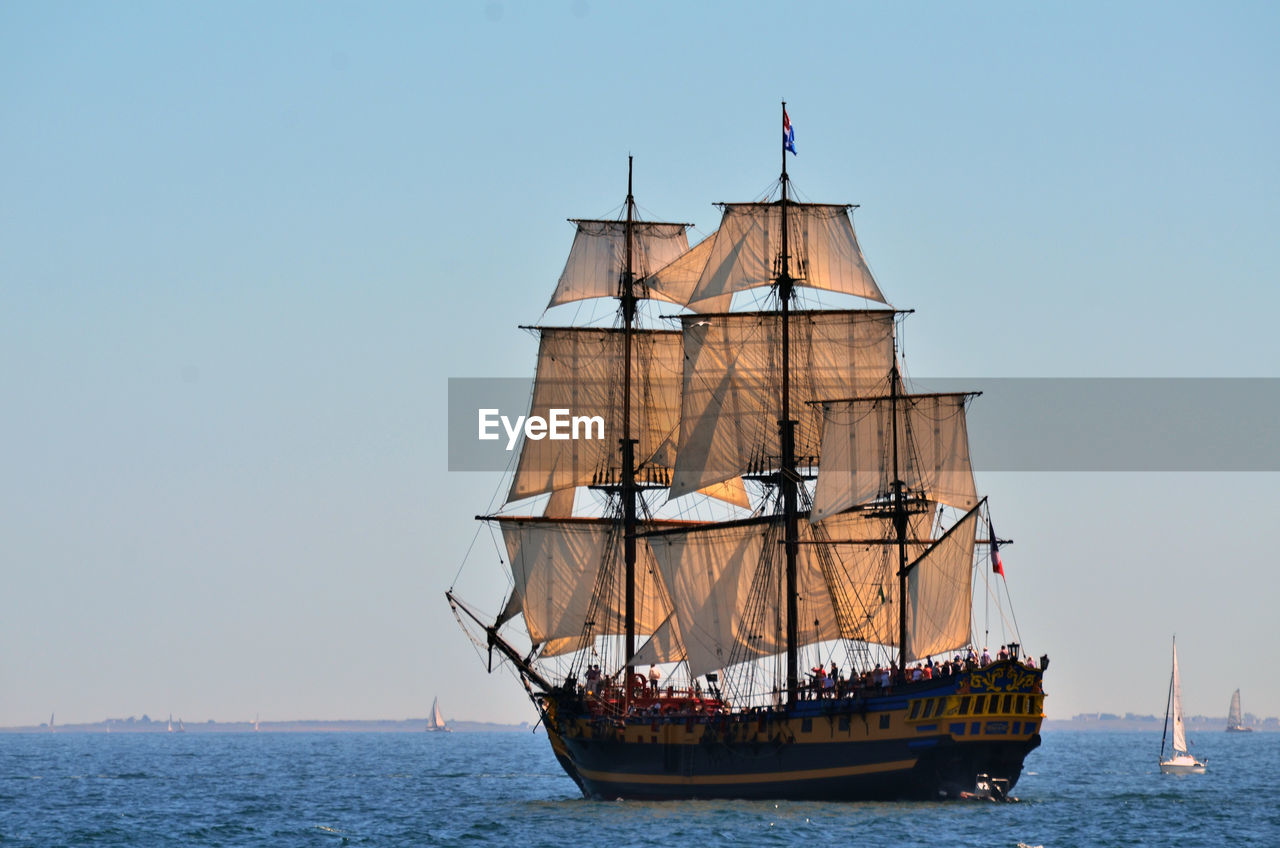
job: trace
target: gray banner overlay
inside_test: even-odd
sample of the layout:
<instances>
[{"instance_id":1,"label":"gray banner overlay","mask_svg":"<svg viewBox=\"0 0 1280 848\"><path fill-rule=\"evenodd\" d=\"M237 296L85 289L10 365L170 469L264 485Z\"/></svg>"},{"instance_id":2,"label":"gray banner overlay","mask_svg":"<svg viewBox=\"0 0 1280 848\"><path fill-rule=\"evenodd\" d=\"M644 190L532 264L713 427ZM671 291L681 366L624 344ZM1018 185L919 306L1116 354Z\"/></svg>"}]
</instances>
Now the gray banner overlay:
<instances>
[{"instance_id":1,"label":"gray banner overlay","mask_svg":"<svg viewBox=\"0 0 1280 848\"><path fill-rule=\"evenodd\" d=\"M978 471L1153 472L1157 471L1280 472L1280 378L950 378L912 380L913 392L981 391L968 409L968 430L973 467ZM479 409L498 410L513 427L519 416L527 415L532 383L529 379L480 378L450 378L448 390L448 450L450 471L503 471L513 467L520 445L509 451L509 433L499 421L490 426L497 439L479 440ZM605 440L616 445L617 434L605 432Z\"/></svg>"}]
</instances>

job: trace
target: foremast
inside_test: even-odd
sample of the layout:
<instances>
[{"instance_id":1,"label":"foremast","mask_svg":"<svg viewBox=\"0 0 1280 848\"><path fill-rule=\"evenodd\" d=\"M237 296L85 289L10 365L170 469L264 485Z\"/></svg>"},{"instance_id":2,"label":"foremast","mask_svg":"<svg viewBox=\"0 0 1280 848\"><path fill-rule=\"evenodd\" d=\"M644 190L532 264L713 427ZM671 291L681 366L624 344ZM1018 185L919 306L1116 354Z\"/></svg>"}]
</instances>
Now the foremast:
<instances>
[{"instance_id":1,"label":"foremast","mask_svg":"<svg viewBox=\"0 0 1280 848\"><path fill-rule=\"evenodd\" d=\"M677 425L679 331L643 329L638 326L638 301L649 297L683 304L682 295L649 280L649 274L687 252L687 224L642 221L637 214L633 191L633 159L628 157L627 195L622 215L609 220L571 219L578 232L548 308L584 299L617 299L619 319L612 328L534 326L541 339L530 414L546 417L550 409L571 407L585 419L598 416L616 441L524 441L506 503L546 494L551 496L541 517L497 514L476 517L501 526L516 587L495 624L485 627L490 654L495 649L514 662L527 681L537 659L577 653L598 637L609 637L626 655L606 660L612 669L631 677L638 634L651 633L668 613L659 587L646 577L637 530L644 521L643 488L667 482L666 442ZM609 494L609 515L599 518L574 518L572 493L583 486ZM503 645L496 628L522 612L533 649L526 657ZM638 392L643 399L659 398L656 411L632 396ZM629 700L631 686L620 687Z\"/></svg>"}]
</instances>

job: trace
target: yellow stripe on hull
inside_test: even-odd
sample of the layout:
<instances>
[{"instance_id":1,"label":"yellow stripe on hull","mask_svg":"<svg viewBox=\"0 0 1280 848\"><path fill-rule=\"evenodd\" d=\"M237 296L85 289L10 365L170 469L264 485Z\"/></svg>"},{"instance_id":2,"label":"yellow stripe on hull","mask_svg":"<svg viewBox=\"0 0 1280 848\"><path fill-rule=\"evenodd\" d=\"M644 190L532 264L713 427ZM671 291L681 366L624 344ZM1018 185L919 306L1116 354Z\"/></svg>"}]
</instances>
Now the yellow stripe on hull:
<instances>
[{"instance_id":1,"label":"yellow stripe on hull","mask_svg":"<svg viewBox=\"0 0 1280 848\"><path fill-rule=\"evenodd\" d=\"M692 776L622 773L599 771L579 768L580 775L589 780L599 782L684 786L791 782L843 777L867 774L910 770L917 761L912 759L866 765L781 772Z\"/></svg>"}]
</instances>

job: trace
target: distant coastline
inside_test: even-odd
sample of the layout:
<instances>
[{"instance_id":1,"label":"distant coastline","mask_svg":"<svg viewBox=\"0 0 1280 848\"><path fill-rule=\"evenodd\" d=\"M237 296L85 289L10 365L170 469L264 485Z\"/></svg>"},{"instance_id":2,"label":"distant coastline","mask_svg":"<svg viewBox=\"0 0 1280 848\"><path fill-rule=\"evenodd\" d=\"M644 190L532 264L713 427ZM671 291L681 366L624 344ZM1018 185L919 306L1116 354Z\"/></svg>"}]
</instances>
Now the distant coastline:
<instances>
[{"instance_id":1,"label":"distant coastline","mask_svg":"<svg viewBox=\"0 0 1280 848\"><path fill-rule=\"evenodd\" d=\"M88 723L55 723L53 733L239 733L358 732L362 733L381 732L425 732L428 721L426 717L397 720L322 720L258 721L256 730L254 721L222 722L211 720L204 722L176 722L170 732L168 719L156 720L144 716L140 718L112 719ZM502 733L529 732L535 729L527 722L515 724L450 720L446 723L450 730L460 732ZM50 733L49 723L28 726L0 727L0 733Z\"/></svg>"},{"instance_id":2,"label":"distant coastline","mask_svg":"<svg viewBox=\"0 0 1280 848\"><path fill-rule=\"evenodd\" d=\"M1135 731L1148 730L1159 732L1164 724L1164 715L1151 715L1100 713L1082 713L1067 719L1047 719L1042 723L1045 731ZM1196 715L1184 717L1188 733L1225 732L1227 722L1226 717ZM1280 732L1280 718L1270 717L1264 719L1251 715L1245 715L1244 725L1258 732Z\"/></svg>"}]
</instances>

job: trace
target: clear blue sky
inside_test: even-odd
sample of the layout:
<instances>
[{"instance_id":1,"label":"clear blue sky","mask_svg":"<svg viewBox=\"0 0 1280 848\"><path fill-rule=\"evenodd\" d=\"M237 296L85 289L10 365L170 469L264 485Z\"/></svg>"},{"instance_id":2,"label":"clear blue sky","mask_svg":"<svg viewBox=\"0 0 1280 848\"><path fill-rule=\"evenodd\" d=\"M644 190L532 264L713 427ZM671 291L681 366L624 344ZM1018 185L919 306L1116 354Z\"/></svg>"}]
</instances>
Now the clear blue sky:
<instances>
[{"instance_id":1,"label":"clear blue sky","mask_svg":"<svg viewBox=\"0 0 1280 848\"><path fill-rule=\"evenodd\" d=\"M636 196L649 217L717 226L712 201L755 199L778 174L777 101L786 98L800 145L791 176L808 199L856 202L861 244L891 301L917 311L906 324L907 363L918 376L1278 376L1276 234L1280 219L1280 12L1274 4L868 4L576 3L8 3L0 5L0 693L0 726L171 712L188 720L421 717L437 693L448 715L517 722L533 713L510 678L486 676L442 601L498 482L492 474L448 474L444 444L446 378L531 375L534 341L514 327L539 320L572 239L568 216L609 216L625 194L625 155L636 154ZM1049 712L1058 718L1082 711L1162 711L1171 632L1179 633L1186 712L1222 714L1237 685L1250 712L1280 715L1274 564L1275 474L1002 474L982 477L1003 532L1018 541L1004 556L1027 647L1052 654ZM484 536L458 587L490 606L496 557Z\"/></svg>"}]
</instances>

